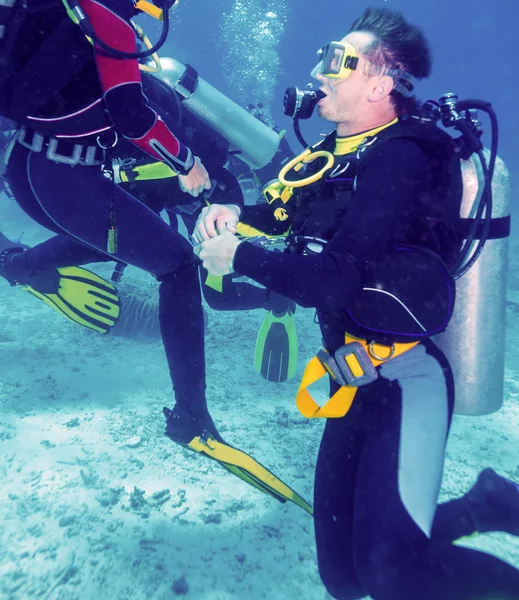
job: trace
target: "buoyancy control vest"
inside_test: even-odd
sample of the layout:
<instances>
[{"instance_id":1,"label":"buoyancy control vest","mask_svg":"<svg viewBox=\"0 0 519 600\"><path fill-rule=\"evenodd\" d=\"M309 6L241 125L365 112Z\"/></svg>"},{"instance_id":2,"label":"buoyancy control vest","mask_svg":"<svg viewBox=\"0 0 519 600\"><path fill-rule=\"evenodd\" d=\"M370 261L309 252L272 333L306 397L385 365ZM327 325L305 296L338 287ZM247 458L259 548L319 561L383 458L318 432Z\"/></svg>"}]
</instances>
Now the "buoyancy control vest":
<instances>
[{"instance_id":1,"label":"buoyancy control vest","mask_svg":"<svg viewBox=\"0 0 519 600\"><path fill-rule=\"evenodd\" d=\"M432 172L434 191L426 197L427 205L413 215L412 233L405 241L410 244L418 245L435 252L449 265L453 259L459 244L459 217L463 188L460 159L456 152L455 141L447 134L434 125L424 124L409 120L403 120L365 140L354 153L335 157L334 166L314 185L297 189L289 202L284 205L291 220L292 236L312 236L328 241L333 237L342 219L347 213L350 200L355 191L357 177L362 176L362 171L381 144L400 138L411 140L421 148L429 159ZM335 147L335 132L325 138L318 148L332 153ZM313 171L318 171L322 166L318 160L308 166L305 177Z\"/></svg>"},{"instance_id":2,"label":"buoyancy control vest","mask_svg":"<svg viewBox=\"0 0 519 600\"><path fill-rule=\"evenodd\" d=\"M365 140L354 154L335 157L335 164L316 184L296 189L289 201L283 204L292 224L288 250L295 252L319 252L334 235L348 212L348 205L355 191L356 179L360 177L372 154L382 144L398 138L409 139L419 145L430 161L433 185L414 215L404 240L380 253L365 257L353 257L361 275L362 289L341 315L328 316L352 335L382 343L406 342L423 339L445 330L454 309L455 285L449 267L459 252L460 245L457 230L463 188L460 161L453 138L436 126L410 120L403 120ZM335 134L330 134L317 148L333 152L335 145ZM318 160L308 165L303 177L323 167Z\"/></svg>"}]
</instances>

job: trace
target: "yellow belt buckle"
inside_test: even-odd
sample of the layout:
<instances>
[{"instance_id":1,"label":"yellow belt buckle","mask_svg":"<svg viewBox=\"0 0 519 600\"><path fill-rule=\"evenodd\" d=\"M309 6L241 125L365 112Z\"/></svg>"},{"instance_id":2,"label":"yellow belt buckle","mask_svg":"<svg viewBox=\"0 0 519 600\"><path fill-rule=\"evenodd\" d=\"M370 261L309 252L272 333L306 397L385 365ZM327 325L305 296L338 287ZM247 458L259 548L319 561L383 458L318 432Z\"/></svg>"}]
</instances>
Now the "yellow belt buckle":
<instances>
[{"instance_id":1,"label":"yellow belt buckle","mask_svg":"<svg viewBox=\"0 0 519 600\"><path fill-rule=\"evenodd\" d=\"M324 350L320 351L310 362L307 366L296 397L296 403L301 414L307 418L341 418L347 414L352 404L359 386L366 385L378 379L378 374L365 348L358 342L350 342L340 347L333 356ZM311 395L308 389L311 385L327 374L341 387L322 407L318 404Z\"/></svg>"},{"instance_id":2,"label":"yellow belt buckle","mask_svg":"<svg viewBox=\"0 0 519 600\"><path fill-rule=\"evenodd\" d=\"M316 355L330 375L339 385L343 386L360 387L373 382L378 378L378 373L369 356L365 349L360 342L351 342L339 347L332 357L327 351L322 350Z\"/></svg>"}]
</instances>

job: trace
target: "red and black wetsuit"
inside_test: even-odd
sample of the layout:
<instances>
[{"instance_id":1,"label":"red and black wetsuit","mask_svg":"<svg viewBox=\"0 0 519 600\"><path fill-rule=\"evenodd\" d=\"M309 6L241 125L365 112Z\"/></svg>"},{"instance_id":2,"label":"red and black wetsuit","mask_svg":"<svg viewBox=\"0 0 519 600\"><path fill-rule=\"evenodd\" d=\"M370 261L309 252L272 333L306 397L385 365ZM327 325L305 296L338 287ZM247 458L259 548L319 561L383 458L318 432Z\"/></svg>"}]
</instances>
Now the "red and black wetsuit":
<instances>
[{"instance_id":1,"label":"red and black wetsuit","mask_svg":"<svg viewBox=\"0 0 519 600\"><path fill-rule=\"evenodd\" d=\"M57 154L71 153L77 144L95 149L97 136L113 141L115 132L125 137L138 147L180 172L188 168L191 160L190 151L178 140L149 106L142 91L137 60L117 60L92 47L81 31L60 6L52 10L29 13L20 30L17 51L13 56L17 85L12 97L19 98L17 122L45 135L43 147L15 144L8 164L7 178L16 200L25 212L40 224L58 235L44 243L13 256L10 265L12 278L23 282L24 276L48 268L76 264L77 255L82 257L81 264L101 260L115 260L136 266L153 274L161 283L159 295L161 329L177 403L185 415L211 431L214 427L207 412L205 394L204 325L198 276L198 263L188 242L149 208L104 177L99 164L73 166L49 156L51 138L58 139ZM136 50L136 40L129 22L134 13L132 0L82 0L81 4L98 36L118 49L132 51ZM117 252L107 254L107 230L111 205L114 209L118 238ZM35 106L36 97L46 99L33 111L24 111L24 107ZM23 75L31 72L35 76L24 81ZM170 186L178 186L174 178Z\"/></svg>"},{"instance_id":2,"label":"red and black wetsuit","mask_svg":"<svg viewBox=\"0 0 519 600\"><path fill-rule=\"evenodd\" d=\"M49 54L47 63L54 62L54 69L71 69L71 81L55 82L58 88L52 98L37 109L36 114L26 114L25 124L35 130L62 139L88 141L113 129L153 157L166 163L180 173L184 173L194 164L191 152L167 127L159 115L151 109L143 92L138 61L134 59L122 60L114 57L96 47L94 49L78 27L68 18L64 8L59 6L51 10L29 14L21 29L20 40L14 60L18 71L23 71L33 59L34 50ZM81 0L80 4L99 38L118 50L131 53L137 50L136 36L130 20L136 13L130 0ZM73 44L62 48L60 55L55 53L57 42L53 46L49 41L53 35L65 38ZM34 92L29 81L22 82L28 93ZM81 68L74 70L74 64L77 60ZM37 83L37 86L49 86L47 82ZM18 104L22 95L17 93Z\"/></svg>"}]
</instances>

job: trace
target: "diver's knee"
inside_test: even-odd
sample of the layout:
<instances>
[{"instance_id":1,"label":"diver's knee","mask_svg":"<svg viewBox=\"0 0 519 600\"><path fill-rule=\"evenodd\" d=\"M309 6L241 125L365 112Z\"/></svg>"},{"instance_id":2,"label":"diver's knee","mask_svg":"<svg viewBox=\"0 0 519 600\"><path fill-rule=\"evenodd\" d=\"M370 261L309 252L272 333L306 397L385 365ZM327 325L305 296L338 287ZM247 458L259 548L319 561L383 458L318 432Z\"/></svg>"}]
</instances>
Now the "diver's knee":
<instances>
[{"instance_id":1,"label":"diver's knee","mask_svg":"<svg viewBox=\"0 0 519 600\"><path fill-rule=\"evenodd\" d=\"M157 281L162 284L167 283L181 284L183 282L196 280L198 283L198 267L196 263L192 261L186 261L180 265L167 271L155 274Z\"/></svg>"},{"instance_id":2,"label":"diver's knee","mask_svg":"<svg viewBox=\"0 0 519 600\"><path fill-rule=\"evenodd\" d=\"M350 581L343 571L329 569L329 566L319 563L319 574L322 582L329 594L334 598L338 600L360 600L366 596L366 594Z\"/></svg>"}]
</instances>

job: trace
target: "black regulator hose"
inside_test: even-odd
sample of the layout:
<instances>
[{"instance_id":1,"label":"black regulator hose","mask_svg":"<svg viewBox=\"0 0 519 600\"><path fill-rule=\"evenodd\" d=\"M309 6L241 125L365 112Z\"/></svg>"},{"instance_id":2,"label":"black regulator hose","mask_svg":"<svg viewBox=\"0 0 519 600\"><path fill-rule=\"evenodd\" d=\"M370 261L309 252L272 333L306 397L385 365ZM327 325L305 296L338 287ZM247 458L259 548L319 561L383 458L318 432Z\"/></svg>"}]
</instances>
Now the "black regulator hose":
<instances>
[{"instance_id":1,"label":"black regulator hose","mask_svg":"<svg viewBox=\"0 0 519 600\"><path fill-rule=\"evenodd\" d=\"M78 21L79 26L85 35L90 38L103 50L112 56L121 60L142 59L147 58L156 53L164 44L169 33L169 27L170 23L169 16L169 8L175 4L167 0L163 0L162 4L163 16L163 28L158 41L150 48L146 50L135 52L125 52L112 47L97 36L88 18L76 0L69 0L68 5Z\"/></svg>"},{"instance_id":2,"label":"black regulator hose","mask_svg":"<svg viewBox=\"0 0 519 600\"><path fill-rule=\"evenodd\" d=\"M303 147L307 149L308 145L303 136L300 129L300 122L299 118L294 118L293 120L293 124L294 132L299 142Z\"/></svg>"},{"instance_id":3,"label":"black regulator hose","mask_svg":"<svg viewBox=\"0 0 519 600\"><path fill-rule=\"evenodd\" d=\"M498 144L498 124L497 117L490 103L478 100L464 100L457 103L456 107L459 112L471 110L479 110L487 113L491 121L491 143L490 158L488 165L483 152L483 147L479 139L474 133L466 119L458 119L454 125L462 134L470 149L477 153L483 171L484 185L474 220L467 235L465 244L453 267L453 276L457 279L463 276L475 263L480 256L489 235L492 218L493 201L492 188L492 181L497 158ZM479 242L468 260L470 249L476 238L477 232L481 231ZM478 148L474 147L474 138L477 138L477 144ZM485 216L483 221L483 211L485 211Z\"/></svg>"}]
</instances>

